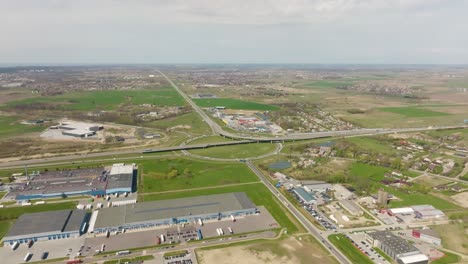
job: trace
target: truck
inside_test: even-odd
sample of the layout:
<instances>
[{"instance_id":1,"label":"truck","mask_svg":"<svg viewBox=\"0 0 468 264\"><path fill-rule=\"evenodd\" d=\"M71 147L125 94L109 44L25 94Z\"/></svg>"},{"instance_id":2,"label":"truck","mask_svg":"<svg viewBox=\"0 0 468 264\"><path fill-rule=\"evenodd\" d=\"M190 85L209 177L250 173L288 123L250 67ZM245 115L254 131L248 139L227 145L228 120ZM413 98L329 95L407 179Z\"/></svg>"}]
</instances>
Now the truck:
<instances>
[{"instance_id":1,"label":"truck","mask_svg":"<svg viewBox=\"0 0 468 264\"><path fill-rule=\"evenodd\" d=\"M19 244L19 242L18 241L14 242L11 246L11 249L14 250L16 250L18 248Z\"/></svg>"},{"instance_id":2,"label":"truck","mask_svg":"<svg viewBox=\"0 0 468 264\"><path fill-rule=\"evenodd\" d=\"M228 227L229 233L232 234L233 234L233 231L231 227Z\"/></svg>"},{"instance_id":3,"label":"truck","mask_svg":"<svg viewBox=\"0 0 468 264\"><path fill-rule=\"evenodd\" d=\"M47 259L47 258L49 254L49 252L43 252L41 256L42 261L43 260Z\"/></svg>"},{"instance_id":4,"label":"truck","mask_svg":"<svg viewBox=\"0 0 468 264\"><path fill-rule=\"evenodd\" d=\"M224 232L222 228L219 228L221 235L224 235Z\"/></svg>"},{"instance_id":5,"label":"truck","mask_svg":"<svg viewBox=\"0 0 468 264\"><path fill-rule=\"evenodd\" d=\"M203 222L201 218L199 218L198 221L199 225L202 226L203 226Z\"/></svg>"},{"instance_id":6,"label":"truck","mask_svg":"<svg viewBox=\"0 0 468 264\"><path fill-rule=\"evenodd\" d=\"M73 260L69 260L65 263L68 264L73 264L82 263L82 260L80 259L71 259Z\"/></svg>"},{"instance_id":7,"label":"truck","mask_svg":"<svg viewBox=\"0 0 468 264\"><path fill-rule=\"evenodd\" d=\"M126 255L130 254L130 250L122 250L124 251L120 251L116 252L116 256L119 256Z\"/></svg>"},{"instance_id":8,"label":"truck","mask_svg":"<svg viewBox=\"0 0 468 264\"><path fill-rule=\"evenodd\" d=\"M236 220L234 216L232 214L231 217L232 222L236 222Z\"/></svg>"},{"instance_id":9,"label":"truck","mask_svg":"<svg viewBox=\"0 0 468 264\"><path fill-rule=\"evenodd\" d=\"M104 252L105 248L105 244L102 244L101 247L100 251L101 249L101 252Z\"/></svg>"},{"instance_id":10,"label":"truck","mask_svg":"<svg viewBox=\"0 0 468 264\"><path fill-rule=\"evenodd\" d=\"M27 262L30 260L33 254L29 252L28 252L24 258L24 261Z\"/></svg>"},{"instance_id":11,"label":"truck","mask_svg":"<svg viewBox=\"0 0 468 264\"><path fill-rule=\"evenodd\" d=\"M157 245L161 244L161 240L160 237L157 237L156 239L156 243Z\"/></svg>"},{"instance_id":12,"label":"truck","mask_svg":"<svg viewBox=\"0 0 468 264\"><path fill-rule=\"evenodd\" d=\"M29 240L27 244L29 249L30 248L33 246L34 242L33 240Z\"/></svg>"},{"instance_id":13,"label":"truck","mask_svg":"<svg viewBox=\"0 0 468 264\"><path fill-rule=\"evenodd\" d=\"M161 243L163 243L167 240L165 240L165 237L162 233L160 236Z\"/></svg>"},{"instance_id":14,"label":"truck","mask_svg":"<svg viewBox=\"0 0 468 264\"><path fill-rule=\"evenodd\" d=\"M106 232L106 238L109 238L110 236L110 232L108 229Z\"/></svg>"}]
</instances>

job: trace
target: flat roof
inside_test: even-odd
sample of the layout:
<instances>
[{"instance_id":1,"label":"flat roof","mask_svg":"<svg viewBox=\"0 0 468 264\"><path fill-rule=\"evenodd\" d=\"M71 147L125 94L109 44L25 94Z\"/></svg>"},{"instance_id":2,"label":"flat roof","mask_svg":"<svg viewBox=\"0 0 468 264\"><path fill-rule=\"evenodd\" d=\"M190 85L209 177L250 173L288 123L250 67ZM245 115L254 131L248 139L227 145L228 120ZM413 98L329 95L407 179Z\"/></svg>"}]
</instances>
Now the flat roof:
<instances>
[{"instance_id":1,"label":"flat roof","mask_svg":"<svg viewBox=\"0 0 468 264\"><path fill-rule=\"evenodd\" d=\"M87 212L80 210L66 210L62 210L27 214L21 215L16 221L5 237L26 236L32 234L55 232L56 233L79 230Z\"/></svg>"},{"instance_id":2,"label":"flat roof","mask_svg":"<svg viewBox=\"0 0 468 264\"><path fill-rule=\"evenodd\" d=\"M369 233L367 234L373 238L373 239L381 241L379 242L383 244L384 244L393 251L396 255L413 252L419 252L419 250L407 241L399 237L388 231L377 231L375 232Z\"/></svg>"},{"instance_id":3,"label":"flat roof","mask_svg":"<svg viewBox=\"0 0 468 264\"><path fill-rule=\"evenodd\" d=\"M107 190L122 188L132 188L134 179L134 171L135 167L134 164L129 165L119 164L114 164L111 168L108 178Z\"/></svg>"},{"instance_id":4,"label":"flat roof","mask_svg":"<svg viewBox=\"0 0 468 264\"><path fill-rule=\"evenodd\" d=\"M94 224L94 228L101 228L119 226L132 223L145 222L152 220L182 217L192 215L198 215L216 213L256 208L255 204L248 198L246 194L242 192L233 193L209 195L183 198L148 202L127 205L123 206L106 208L100 209Z\"/></svg>"},{"instance_id":5,"label":"flat roof","mask_svg":"<svg viewBox=\"0 0 468 264\"><path fill-rule=\"evenodd\" d=\"M428 261L429 259L426 255L422 254L414 254L416 255L412 255L404 257L399 258L402 263L407 264L414 263L418 263L422 261Z\"/></svg>"},{"instance_id":6,"label":"flat roof","mask_svg":"<svg viewBox=\"0 0 468 264\"><path fill-rule=\"evenodd\" d=\"M295 188L292 190L304 200L307 202L309 202L315 200L315 197L302 188Z\"/></svg>"},{"instance_id":7,"label":"flat roof","mask_svg":"<svg viewBox=\"0 0 468 264\"><path fill-rule=\"evenodd\" d=\"M362 212L362 210L354 201L346 200L340 200L339 203L341 203L342 206L346 208L345 209L349 210L349 211L357 213Z\"/></svg>"},{"instance_id":8,"label":"flat roof","mask_svg":"<svg viewBox=\"0 0 468 264\"><path fill-rule=\"evenodd\" d=\"M439 238L440 240L440 237L438 233L432 229L428 229L430 228L426 229L422 229L416 230L421 234L422 234L433 237L434 238Z\"/></svg>"}]
</instances>

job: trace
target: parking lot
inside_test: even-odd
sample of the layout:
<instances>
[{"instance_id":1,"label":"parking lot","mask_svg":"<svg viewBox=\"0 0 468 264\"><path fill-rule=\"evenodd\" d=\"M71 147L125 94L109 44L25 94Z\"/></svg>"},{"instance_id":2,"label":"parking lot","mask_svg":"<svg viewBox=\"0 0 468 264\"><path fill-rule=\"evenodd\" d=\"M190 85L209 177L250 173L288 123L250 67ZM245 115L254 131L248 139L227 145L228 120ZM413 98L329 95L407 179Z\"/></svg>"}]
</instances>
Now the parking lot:
<instances>
[{"instance_id":1,"label":"parking lot","mask_svg":"<svg viewBox=\"0 0 468 264\"><path fill-rule=\"evenodd\" d=\"M42 256L44 252L48 252L47 259L52 259L68 257L75 257L79 249L86 239L83 237L78 238L55 240L41 241L34 243L30 249L26 244L21 244L17 249L13 251L9 246L5 246L0 248L0 255L1 263L21 263L25 262L24 258L28 252L32 253L32 257L30 258L29 262L40 261Z\"/></svg>"},{"instance_id":2,"label":"parking lot","mask_svg":"<svg viewBox=\"0 0 468 264\"><path fill-rule=\"evenodd\" d=\"M355 246L362 252L368 256L374 263L383 264L390 264L386 259L373 249L371 244L367 243L369 242L365 240L365 233L363 232L355 232L357 233L353 233L345 234L345 235L353 244Z\"/></svg>"}]
</instances>

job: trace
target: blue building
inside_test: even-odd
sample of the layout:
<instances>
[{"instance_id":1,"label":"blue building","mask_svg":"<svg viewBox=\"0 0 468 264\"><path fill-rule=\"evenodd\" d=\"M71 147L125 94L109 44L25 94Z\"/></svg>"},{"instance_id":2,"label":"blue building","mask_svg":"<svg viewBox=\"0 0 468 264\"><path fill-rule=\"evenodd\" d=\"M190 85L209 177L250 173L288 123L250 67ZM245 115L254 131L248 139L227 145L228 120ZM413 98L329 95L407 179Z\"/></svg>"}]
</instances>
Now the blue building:
<instances>
[{"instance_id":1,"label":"blue building","mask_svg":"<svg viewBox=\"0 0 468 264\"><path fill-rule=\"evenodd\" d=\"M231 216L237 217L254 214L258 211L255 206L244 192L201 196L139 203L116 207L104 208L94 212L90 219L89 231L98 234L102 234L108 231L113 232L125 230L129 230L148 229L163 226L168 226L181 223L195 223L200 219L204 221L227 219L231 219Z\"/></svg>"}]
</instances>

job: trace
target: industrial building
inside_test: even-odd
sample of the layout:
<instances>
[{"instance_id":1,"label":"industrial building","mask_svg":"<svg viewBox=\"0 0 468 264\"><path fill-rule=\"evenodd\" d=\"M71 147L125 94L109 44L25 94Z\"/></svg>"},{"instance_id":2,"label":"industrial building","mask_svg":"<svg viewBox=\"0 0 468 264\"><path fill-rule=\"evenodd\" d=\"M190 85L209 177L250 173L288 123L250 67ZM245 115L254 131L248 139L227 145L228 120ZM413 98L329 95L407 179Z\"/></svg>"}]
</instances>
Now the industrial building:
<instances>
[{"instance_id":1,"label":"industrial building","mask_svg":"<svg viewBox=\"0 0 468 264\"><path fill-rule=\"evenodd\" d=\"M348 212L352 215L355 216L360 216L364 214L364 213L360 206L355 203L354 201L348 200L340 200L338 203Z\"/></svg>"},{"instance_id":2,"label":"industrial building","mask_svg":"<svg viewBox=\"0 0 468 264\"><path fill-rule=\"evenodd\" d=\"M332 184L321 181L304 181L302 182L303 188L310 192L324 192L332 188Z\"/></svg>"},{"instance_id":3,"label":"industrial building","mask_svg":"<svg viewBox=\"0 0 468 264\"><path fill-rule=\"evenodd\" d=\"M68 121L69 120L62 122L58 125L50 127L50 129L58 129L62 130L62 134L65 135L75 137L89 137L95 135L97 131L101 131L104 127L101 125L86 123L84 122Z\"/></svg>"},{"instance_id":4,"label":"industrial building","mask_svg":"<svg viewBox=\"0 0 468 264\"><path fill-rule=\"evenodd\" d=\"M54 240L59 239L76 238L85 232L86 226L87 215L86 211L80 210L60 210L58 211L54 211L26 214L23 215L18 218L13 226L5 236L2 241L11 245L16 242L23 243L27 243L30 241Z\"/></svg>"},{"instance_id":5,"label":"industrial building","mask_svg":"<svg viewBox=\"0 0 468 264\"><path fill-rule=\"evenodd\" d=\"M156 228L162 226L168 226L181 223L185 223L196 222L200 220L205 221L227 219L231 219L231 217L237 217L255 214L257 211L255 204L254 205L244 192L232 193L202 196L138 203L116 207L104 208L93 212L91 218L88 232L93 232L96 234L102 234L108 231L113 232L128 230L132 230Z\"/></svg>"},{"instance_id":6,"label":"industrial building","mask_svg":"<svg viewBox=\"0 0 468 264\"><path fill-rule=\"evenodd\" d=\"M293 191L299 198L303 203L308 204L312 204L316 203L316 199L314 195L311 193L307 192L304 188L300 187L296 187L298 188L294 188Z\"/></svg>"},{"instance_id":7,"label":"industrial building","mask_svg":"<svg viewBox=\"0 0 468 264\"><path fill-rule=\"evenodd\" d=\"M445 214L442 211L435 208L431 205L419 205L417 206L412 206L413 211L414 210L416 219L417 218L424 219L424 220L441 219L446 218Z\"/></svg>"},{"instance_id":8,"label":"industrial building","mask_svg":"<svg viewBox=\"0 0 468 264\"><path fill-rule=\"evenodd\" d=\"M400 264L426 264L429 262L429 258L423 254L415 247L407 241L399 237L388 231L378 231L370 233L366 233L366 239L369 243L375 247L377 247L393 259Z\"/></svg>"},{"instance_id":9,"label":"industrial building","mask_svg":"<svg viewBox=\"0 0 468 264\"><path fill-rule=\"evenodd\" d=\"M416 229L412 231L412 233L413 237L418 238L422 241L432 244L440 246L442 241L441 240L440 236L432 229L426 228L428 229Z\"/></svg>"},{"instance_id":10,"label":"industrial building","mask_svg":"<svg viewBox=\"0 0 468 264\"><path fill-rule=\"evenodd\" d=\"M128 192L134 192L136 189L136 167L133 163L128 165L122 164L115 164L109 168L102 167L98 168L75 169L55 171L48 171L28 176L26 182L14 188L8 195L12 198L19 200L42 199L56 197L64 197L78 195L83 195L102 196L108 194Z\"/></svg>"}]
</instances>

